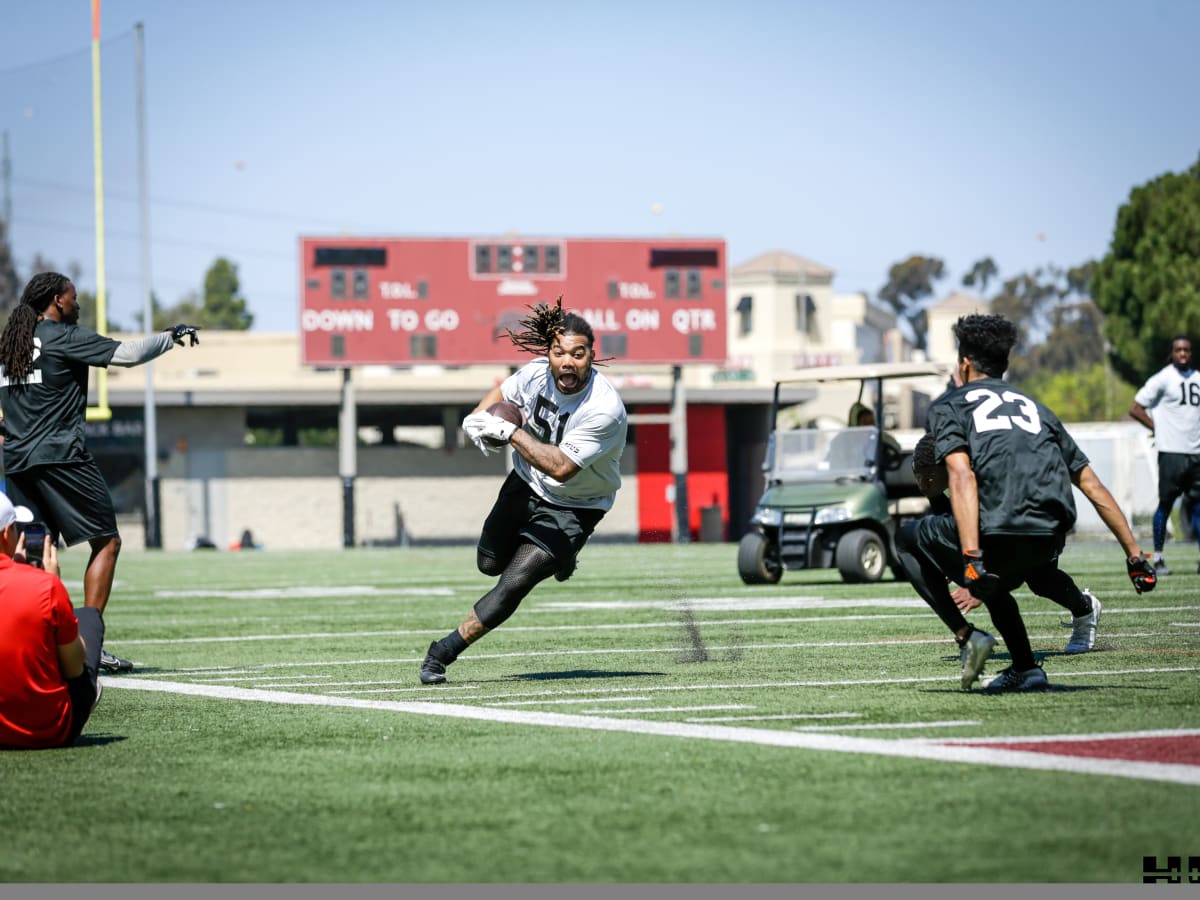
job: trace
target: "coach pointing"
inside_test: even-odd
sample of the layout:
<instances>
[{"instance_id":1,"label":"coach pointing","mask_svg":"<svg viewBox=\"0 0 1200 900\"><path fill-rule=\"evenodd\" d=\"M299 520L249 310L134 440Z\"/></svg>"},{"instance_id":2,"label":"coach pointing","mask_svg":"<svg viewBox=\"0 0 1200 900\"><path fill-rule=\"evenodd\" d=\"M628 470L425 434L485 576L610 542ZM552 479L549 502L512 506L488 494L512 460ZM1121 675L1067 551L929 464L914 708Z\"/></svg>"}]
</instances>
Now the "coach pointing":
<instances>
[{"instance_id":1,"label":"coach pointing","mask_svg":"<svg viewBox=\"0 0 1200 900\"><path fill-rule=\"evenodd\" d=\"M89 367L136 366L154 359L189 337L192 345L198 343L194 326L178 325L140 340L121 342L77 325L80 309L72 280L58 273L46 272L35 275L27 284L0 337L0 405L3 409L5 435L3 454L7 491L13 503L31 508L36 520L44 523L56 543L60 537L68 546L87 541L92 551L84 576L84 605L103 613L108 602L121 543L111 497L98 465L84 443ZM105 652L101 656L100 667L107 672L129 671L133 664Z\"/></svg>"}]
</instances>

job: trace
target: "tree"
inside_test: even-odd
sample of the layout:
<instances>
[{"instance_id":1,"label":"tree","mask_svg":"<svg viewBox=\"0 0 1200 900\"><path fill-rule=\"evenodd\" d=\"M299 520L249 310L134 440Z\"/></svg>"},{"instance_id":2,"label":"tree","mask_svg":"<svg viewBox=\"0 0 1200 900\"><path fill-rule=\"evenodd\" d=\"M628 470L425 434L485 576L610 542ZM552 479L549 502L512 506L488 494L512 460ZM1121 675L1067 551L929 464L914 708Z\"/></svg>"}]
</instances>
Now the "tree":
<instances>
[{"instance_id":1,"label":"tree","mask_svg":"<svg viewBox=\"0 0 1200 900\"><path fill-rule=\"evenodd\" d=\"M194 323L208 328L230 330L248 330L253 322L253 314L248 311L246 298L239 296L240 286L236 264L223 257L218 257L206 273L204 284L204 298Z\"/></svg>"},{"instance_id":2,"label":"tree","mask_svg":"<svg viewBox=\"0 0 1200 900\"><path fill-rule=\"evenodd\" d=\"M1093 298L1105 315L1105 333L1112 346L1112 365L1126 380L1138 384L1164 364L1174 334L1200 334L1200 160L1184 173L1168 173L1133 189L1128 202L1119 209L1109 252L1098 264L1092 277Z\"/></svg>"},{"instance_id":3,"label":"tree","mask_svg":"<svg viewBox=\"0 0 1200 900\"><path fill-rule=\"evenodd\" d=\"M889 280L878 292L879 299L886 301L897 314L907 320L911 327L916 348L925 349L927 345L927 316L921 301L933 294L934 288L933 282L944 276L945 264L940 258L913 255L908 258L891 266L888 273Z\"/></svg>"},{"instance_id":4,"label":"tree","mask_svg":"<svg viewBox=\"0 0 1200 900\"><path fill-rule=\"evenodd\" d=\"M1062 271L1050 266L1048 270L1039 268L1030 273L1022 273L1003 282L1001 289L991 301L991 312L1004 316L1017 325L1018 340L1012 354L1018 372L1021 361L1028 364L1028 358L1034 346L1042 341L1052 327L1052 311L1064 294L1060 283Z\"/></svg>"},{"instance_id":5,"label":"tree","mask_svg":"<svg viewBox=\"0 0 1200 900\"><path fill-rule=\"evenodd\" d=\"M1063 422L1117 421L1125 416L1133 400L1136 388L1121 379L1100 361L1085 368L1059 371L1044 370L1021 382L1020 386L1053 410Z\"/></svg>"},{"instance_id":6,"label":"tree","mask_svg":"<svg viewBox=\"0 0 1200 900\"><path fill-rule=\"evenodd\" d=\"M978 285L980 295L986 296L988 282L998 275L998 268L995 262L991 257L987 256L975 262L970 270L962 279L962 286L967 287L974 287Z\"/></svg>"}]
</instances>

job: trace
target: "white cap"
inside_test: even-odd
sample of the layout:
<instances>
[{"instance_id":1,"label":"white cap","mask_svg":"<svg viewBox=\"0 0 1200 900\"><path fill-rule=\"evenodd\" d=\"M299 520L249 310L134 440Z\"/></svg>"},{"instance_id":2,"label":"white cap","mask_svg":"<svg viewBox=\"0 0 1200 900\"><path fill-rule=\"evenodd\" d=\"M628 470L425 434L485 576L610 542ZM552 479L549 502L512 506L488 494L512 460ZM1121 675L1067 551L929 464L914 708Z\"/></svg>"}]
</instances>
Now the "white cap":
<instances>
[{"instance_id":1,"label":"white cap","mask_svg":"<svg viewBox=\"0 0 1200 900\"><path fill-rule=\"evenodd\" d=\"M34 521L34 516L30 509L24 506L14 506L5 493L0 493L0 531L15 522L22 523L28 523Z\"/></svg>"}]
</instances>

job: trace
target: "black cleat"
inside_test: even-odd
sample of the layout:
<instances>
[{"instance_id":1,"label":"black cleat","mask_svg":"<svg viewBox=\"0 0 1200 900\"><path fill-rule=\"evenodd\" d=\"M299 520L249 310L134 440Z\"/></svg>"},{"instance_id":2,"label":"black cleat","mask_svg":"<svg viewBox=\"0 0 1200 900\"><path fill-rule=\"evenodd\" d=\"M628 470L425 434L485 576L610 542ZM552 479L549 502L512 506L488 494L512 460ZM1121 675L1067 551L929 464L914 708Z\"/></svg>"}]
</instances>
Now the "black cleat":
<instances>
[{"instance_id":1,"label":"black cleat","mask_svg":"<svg viewBox=\"0 0 1200 900\"><path fill-rule=\"evenodd\" d=\"M446 682L445 672L446 664L433 653L438 642L432 642L419 671L420 681L424 684L440 684Z\"/></svg>"},{"instance_id":2,"label":"black cleat","mask_svg":"<svg viewBox=\"0 0 1200 900\"><path fill-rule=\"evenodd\" d=\"M108 652L102 648L100 657L99 666L100 671L111 674L130 672L134 669L134 664L127 660L115 656Z\"/></svg>"}]
</instances>

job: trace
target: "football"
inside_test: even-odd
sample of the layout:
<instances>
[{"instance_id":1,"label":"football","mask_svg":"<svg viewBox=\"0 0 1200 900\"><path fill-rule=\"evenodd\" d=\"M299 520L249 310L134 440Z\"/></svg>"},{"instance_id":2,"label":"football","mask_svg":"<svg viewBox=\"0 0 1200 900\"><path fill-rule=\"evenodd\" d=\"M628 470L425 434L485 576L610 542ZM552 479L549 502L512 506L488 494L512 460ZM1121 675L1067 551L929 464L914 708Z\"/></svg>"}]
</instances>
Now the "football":
<instances>
[{"instance_id":1,"label":"football","mask_svg":"<svg viewBox=\"0 0 1200 900\"><path fill-rule=\"evenodd\" d=\"M519 428L524 424L524 417L520 408L511 402L501 400L488 407L486 411L515 425ZM485 437L484 440L495 446L505 446L504 442L495 441Z\"/></svg>"}]
</instances>

